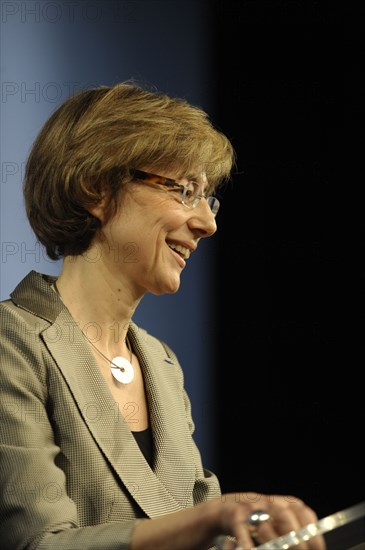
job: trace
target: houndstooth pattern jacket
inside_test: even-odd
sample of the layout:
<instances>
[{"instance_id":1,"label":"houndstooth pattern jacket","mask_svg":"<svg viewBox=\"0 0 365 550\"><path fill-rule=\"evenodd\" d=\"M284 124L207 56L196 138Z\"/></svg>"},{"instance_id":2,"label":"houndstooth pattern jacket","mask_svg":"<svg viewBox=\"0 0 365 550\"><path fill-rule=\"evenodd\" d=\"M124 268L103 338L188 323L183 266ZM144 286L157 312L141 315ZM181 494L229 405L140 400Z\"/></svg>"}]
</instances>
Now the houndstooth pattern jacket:
<instances>
[{"instance_id":1,"label":"houndstooth pattern jacket","mask_svg":"<svg viewBox=\"0 0 365 550\"><path fill-rule=\"evenodd\" d=\"M154 463L152 469L147 463L110 393L107 385L81 331L58 296L51 288L54 277L31 271L18 285L9 299L0 303L0 549L5 550L122 550L128 547L135 520L155 517L177 511L220 495L219 483L213 472L203 468L200 454L193 440L194 427L189 399L184 389L183 374L177 358L168 346L132 323L128 334L143 370L154 442Z\"/></svg>"}]
</instances>

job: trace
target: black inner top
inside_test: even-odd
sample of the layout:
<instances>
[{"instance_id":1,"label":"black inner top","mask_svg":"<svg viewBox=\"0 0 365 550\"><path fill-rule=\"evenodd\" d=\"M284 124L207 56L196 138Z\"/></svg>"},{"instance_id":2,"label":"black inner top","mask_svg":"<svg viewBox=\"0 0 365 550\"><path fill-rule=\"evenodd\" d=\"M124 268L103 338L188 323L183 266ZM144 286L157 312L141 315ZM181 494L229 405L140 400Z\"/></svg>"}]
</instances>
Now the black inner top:
<instances>
[{"instance_id":1,"label":"black inner top","mask_svg":"<svg viewBox=\"0 0 365 550\"><path fill-rule=\"evenodd\" d=\"M152 469L153 453L153 448L152 431L150 427L146 429L141 431L131 431L144 456L146 460Z\"/></svg>"}]
</instances>

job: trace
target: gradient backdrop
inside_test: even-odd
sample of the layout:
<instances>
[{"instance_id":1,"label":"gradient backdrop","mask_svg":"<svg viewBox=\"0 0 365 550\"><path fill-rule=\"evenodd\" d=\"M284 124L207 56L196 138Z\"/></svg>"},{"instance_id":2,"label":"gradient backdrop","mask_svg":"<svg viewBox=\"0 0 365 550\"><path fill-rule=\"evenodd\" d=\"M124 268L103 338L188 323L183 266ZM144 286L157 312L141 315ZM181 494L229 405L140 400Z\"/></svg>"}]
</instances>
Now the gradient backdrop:
<instances>
[{"instance_id":1,"label":"gradient backdrop","mask_svg":"<svg viewBox=\"0 0 365 550\"><path fill-rule=\"evenodd\" d=\"M341 138L343 101L338 69L344 18L358 31L355 20L316 0L229 1L177 0L143 0L121 1L51 1L1 2L1 239L0 292L3 300L30 269L57 274L61 265L47 259L27 224L22 201L22 178L25 161L34 138L51 112L72 93L93 85L109 85L132 78L203 107L232 141L238 153L237 174L222 195L222 207L217 219L219 231L212 239L203 243L183 273L181 289L175 296L146 297L134 320L173 346L183 366L196 420L196 437L206 465L219 473L223 489L294 494L303 497L323 516L362 500L362 461L357 434L362 433L362 396L357 355L345 336L345 291L341 286L341 227L333 183L336 179L338 142ZM347 32L345 41L356 46L357 32ZM349 63L347 70L350 76L355 68Z\"/></svg>"}]
</instances>

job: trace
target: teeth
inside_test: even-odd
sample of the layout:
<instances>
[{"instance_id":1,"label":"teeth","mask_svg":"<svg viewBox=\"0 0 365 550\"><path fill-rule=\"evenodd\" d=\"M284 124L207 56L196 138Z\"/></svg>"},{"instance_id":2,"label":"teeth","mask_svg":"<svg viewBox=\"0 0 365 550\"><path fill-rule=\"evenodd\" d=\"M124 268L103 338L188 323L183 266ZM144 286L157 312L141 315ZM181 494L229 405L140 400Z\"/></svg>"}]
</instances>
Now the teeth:
<instances>
[{"instance_id":1,"label":"teeth","mask_svg":"<svg viewBox=\"0 0 365 550\"><path fill-rule=\"evenodd\" d=\"M177 251L186 261L190 256L190 250L180 245L170 244L169 243L169 247L174 250Z\"/></svg>"}]
</instances>

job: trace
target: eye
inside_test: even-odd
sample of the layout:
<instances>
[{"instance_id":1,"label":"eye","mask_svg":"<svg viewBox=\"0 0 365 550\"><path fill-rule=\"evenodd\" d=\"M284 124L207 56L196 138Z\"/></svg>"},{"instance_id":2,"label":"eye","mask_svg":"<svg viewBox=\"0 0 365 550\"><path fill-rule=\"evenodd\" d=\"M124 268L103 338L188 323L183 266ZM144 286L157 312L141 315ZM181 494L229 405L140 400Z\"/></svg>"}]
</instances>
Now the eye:
<instances>
[{"instance_id":1,"label":"eye","mask_svg":"<svg viewBox=\"0 0 365 550\"><path fill-rule=\"evenodd\" d=\"M191 198L197 196L198 192L198 186L196 182L189 182L188 184L184 186L185 188L185 195L187 198Z\"/></svg>"}]
</instances>

